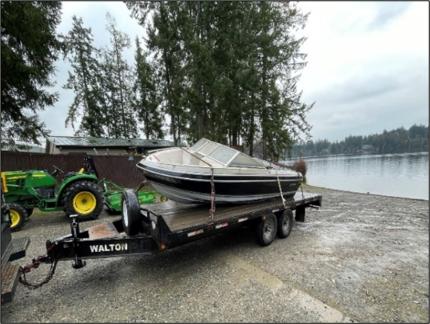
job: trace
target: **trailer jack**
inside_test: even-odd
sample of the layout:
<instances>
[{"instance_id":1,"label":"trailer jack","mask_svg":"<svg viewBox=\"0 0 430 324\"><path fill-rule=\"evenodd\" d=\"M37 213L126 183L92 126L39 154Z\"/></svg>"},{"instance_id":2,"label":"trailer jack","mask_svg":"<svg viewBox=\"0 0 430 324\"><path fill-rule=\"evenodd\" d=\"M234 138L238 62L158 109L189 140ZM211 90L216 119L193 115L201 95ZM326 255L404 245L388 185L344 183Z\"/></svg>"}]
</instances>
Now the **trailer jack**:
<instances>
[{"instance_id":1,"label":"trailer jack","mask_svg":"<svg viewBox=\"0 0 430 324\"><path fill-rule=\"evenodd\" d=\"M78 215L77 214L73 214L69 216L71 220L71 232L73 240L73 246L75 251L77 251L79 246L79 238L80 232L79 223L77 219ZM76 253L75 256L72 266L74 269L78 269L83 268L86 264L87 263L81 259Z\"/></svg>"}]
</instances>

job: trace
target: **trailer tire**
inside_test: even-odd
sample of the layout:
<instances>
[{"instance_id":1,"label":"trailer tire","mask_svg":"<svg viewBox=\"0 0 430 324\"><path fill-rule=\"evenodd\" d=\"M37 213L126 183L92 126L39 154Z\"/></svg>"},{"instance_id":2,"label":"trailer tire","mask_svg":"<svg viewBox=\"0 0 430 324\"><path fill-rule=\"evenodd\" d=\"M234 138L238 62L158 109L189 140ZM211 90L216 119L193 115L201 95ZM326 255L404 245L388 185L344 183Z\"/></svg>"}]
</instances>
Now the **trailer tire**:
<instances>
[{"instance_id":1,"label":"trailer tire","mask_svg":"<svg viewBox=\"0 0 430 324\"><path fill-rule=\"evenodd\" d=\"M141 217L139 201L133 189L127 189L123 191L122 198L122 222L124 230L127 235L131 236L136 234L140 231L141 227Z\"/></svg>"},{"instance_id":2,"label":"trailer tire","mask_svg":"<svg viewBox=\"0 0 430 324\"><path fill-rule=\"evenodd\" d=\"M98 218L103 209L104 204L103 202L104 198L101 190L96 183L89 181L75 181L67 187L65 189L63 201L66 217L73 214L78 214L77 218L79 221L94 220Z\"/></svg>"},{"instance_id":3,"label":"trailer tire","mask_svg":"<svg viewBox=\"0 0 430 324\"><path fill-rule=\"evenodd\" d=\"M257 224L256 229L257 241L259 245L263 246L267 246L271 244L274 240L276 236L277 230L277 219L274 214L267 214L269 215L262 216L259 223Z\"/></svg>"},{"instance_id":4,"label":"trailer tire","mask_svg":"<svg viewBox=\"0 0 430 324\"><path fill-rule=\"evenodd\" d=\"M279 212L277 216L277 222L278 226L277 230L277 234L279 238L284 238L288 237L292 229L293 225L294 218L293 217L293 213L291 209L286 209L284 210Z\"/></svg>"},{"instance_id":5,"label":"trailer tire","mask_svg":"<svg viewBox=\"0 0 430 324\"><path fill-rule=\"evenodd\" d=\"M18 204L14 203L12 203L8 205L9 209L9 214L11 223L10 227L12 231L19 231L22 227L24 224L27 217L27 213L26 209L22 206Z\"/></svg>"}]
</instances>

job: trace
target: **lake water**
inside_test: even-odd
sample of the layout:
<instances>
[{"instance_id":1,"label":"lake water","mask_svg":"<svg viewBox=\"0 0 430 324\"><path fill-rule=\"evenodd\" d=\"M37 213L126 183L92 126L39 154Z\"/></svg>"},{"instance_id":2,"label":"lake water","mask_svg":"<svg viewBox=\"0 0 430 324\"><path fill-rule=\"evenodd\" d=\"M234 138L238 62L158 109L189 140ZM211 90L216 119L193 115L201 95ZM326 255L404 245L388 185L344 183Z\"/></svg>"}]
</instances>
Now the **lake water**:
<instances>
[{"instance_id":1,"label":"lake water","mask_svg":"<svg viewBox=\"0 0 430 324\"><path fill-rule=\"evenodd\" d=\"M311 185L356 192L369 193L410 198L429 199L429 161L428 152L420 153L391 154L381 155L339 156L335 157L317 158L305 159L308 168L307 175L307 183Z\"/></svg>"}]
</instances>

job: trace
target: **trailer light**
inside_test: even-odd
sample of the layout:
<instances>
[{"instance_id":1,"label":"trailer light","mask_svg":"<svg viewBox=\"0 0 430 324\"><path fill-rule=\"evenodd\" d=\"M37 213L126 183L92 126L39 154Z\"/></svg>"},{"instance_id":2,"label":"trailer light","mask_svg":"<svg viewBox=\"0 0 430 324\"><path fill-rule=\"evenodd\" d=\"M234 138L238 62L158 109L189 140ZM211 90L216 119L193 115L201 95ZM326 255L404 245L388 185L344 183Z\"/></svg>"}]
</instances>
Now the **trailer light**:
<instances>
[{"instance_id":1,"label":"trailer light","mask_svg":"<svg viewBox=\"0 0 430 324\"><path fill-rule=\"evenodd\" d=\"M161 243L160 246L160 250L162 251L166 249L166 245L163 243Z\"/></svg>"},{"instance_id":2,"label":"trailer light","mask_svg":"<svg viewBox=\"0 0 430 324\"><path fill-rule=\"evenodd\" d=\"M204 231L205 230L201 229L199 230L198 230L191 232L188 233L187 236L190 237L203 233Z\"/></svg>"},{"instance_id":3,"label":"trailer light","mask_svg":"<svg viewBox=\"0 0 430 324\"><path fill-rule=\"evenodd\" d=\"M214 227L217 229L223 228L228 226L229 225L228 222L223 223L219 224L218 224Z\"/></svg>"},{"instance_id":4,"label":"trailer light","mask_svg":"<svg viewBox=\"0 0 430 324\"><path fill-rule=\"evenodd\" d=\"M245 218L240 218L238 219L238 223L243 222L249 219L247 218L249 217L243 217Z\"/></svg>"}]
</instances>

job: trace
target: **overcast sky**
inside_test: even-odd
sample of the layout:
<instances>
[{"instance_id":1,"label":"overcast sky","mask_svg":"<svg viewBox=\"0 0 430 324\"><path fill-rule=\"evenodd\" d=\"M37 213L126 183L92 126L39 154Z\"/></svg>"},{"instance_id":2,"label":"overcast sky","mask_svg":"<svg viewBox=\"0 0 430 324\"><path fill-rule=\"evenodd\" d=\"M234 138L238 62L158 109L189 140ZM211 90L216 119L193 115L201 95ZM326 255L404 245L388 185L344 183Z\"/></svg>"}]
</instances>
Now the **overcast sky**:
<instances>
[{"instance_id":1,"label":"overcast sky","mask_svg":"<svg viewBox=\"0 0 430 324\"><path fill-rule=\"evenodd\" d=\"M427 2L302 2L298 5L306 12L310 13L307 25L303 32L307 39L302 50L308 54L308 63L303 72L298 86L303 92L303 102L315 104L307 119L312 126L311 136L315 139L340 140L349 135L366 135L403 126L407 128L414 124L428 124L429 54L429 11ZM109 42L109 37L105 29L107 11L115 18L119 29L130 36L133 46L126 54L130 64L134 64L134 40L136 36L145 37L145 31L130 15L129 11L123 2L63 2L63 18L57 30L61 33L67 33L70 29L73 14L82 17L86 26L92 29L96 47L106 46ZM55 89L59 94L59 100L54 107L48 108L39 115L54 135L74 135L72 127L65 128L64 123L68 109L73 99L73 92L62 88L66 81L69 65L61 59L57 62L56 85Z\"/></svg>"}]
</instances>

